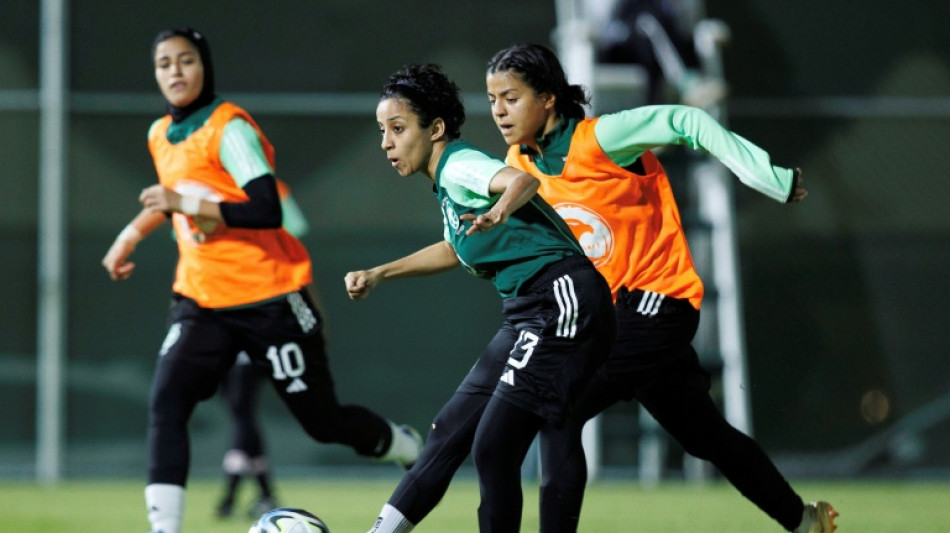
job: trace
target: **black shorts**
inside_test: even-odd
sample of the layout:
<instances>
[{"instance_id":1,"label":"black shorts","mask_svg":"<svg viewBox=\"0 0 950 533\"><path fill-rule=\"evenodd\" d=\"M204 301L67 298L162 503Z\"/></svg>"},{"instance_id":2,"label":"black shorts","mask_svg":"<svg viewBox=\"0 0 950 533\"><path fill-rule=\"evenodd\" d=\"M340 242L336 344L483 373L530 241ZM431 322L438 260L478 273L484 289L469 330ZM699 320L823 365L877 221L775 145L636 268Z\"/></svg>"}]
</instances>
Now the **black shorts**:
<instances>
[{"instance_id":1,"label":"black shorts","mask_svg":"<svg viewBox=\"0 0 950 533\"><path fill-rule=\"evenodd\" d=\"M621 288L616 304L618 326L616 343L609 359L597 373L602 389L615 389L619 400L634 400L659 384L664 384L673 376L681 376L686 383L697 383L697 387L708 389L709 374L700 364L698 357L691 344L697 329L700 313L686 300L665 297L658 301L656 293L645 292L641 290L629 291Z\"/></svg>"},{"instance_id":2,"label":"black shorts","mask_svg":"<svg viewBox=\"0 0 950 533\"><path fill-rule=\"evenodd\" d=\"M570 411L595 370L606 358L614 342L616 324L614 310L609 289L605 281L586 257L572 257L553 264L529 282L520 295L503 300L503 309L507 322L504 334L495 338L507 342L508 353L504 368L494 390L495 396L535 413L555 425L559 425Z\"/></svg>"},{"instance_id":3,"label":"black shorts","mask_svg":"<svg viewBox=\"0 0 950 533\"><path fill-rule=\"evenodd\" d=\"M201 308L194 300L175 294L169 314L169 327L159 354L159 369L179 369L202 379L177 380L178 386L190 389L190 395L201 401L212 395L240 352L245 350L254 365L272 379L279 394L286 399L304 392L325 389L332 392L333 386L328 367L322 333L322 320L305 289L251 306L222 310Z\"/></svg>"},{"instance_id":4,"label":"black shorts","mask_svg":"<svg viewBox=\"0 0 950 533\"><path fill-rule=\"evenodd\" d=\"M492 395L515 343L518 337L518 333L511 323L506 321L498 331L483 351L458 388L458 392L470 394L480 394L488 396Z\"/></svg>"}]
</instances>

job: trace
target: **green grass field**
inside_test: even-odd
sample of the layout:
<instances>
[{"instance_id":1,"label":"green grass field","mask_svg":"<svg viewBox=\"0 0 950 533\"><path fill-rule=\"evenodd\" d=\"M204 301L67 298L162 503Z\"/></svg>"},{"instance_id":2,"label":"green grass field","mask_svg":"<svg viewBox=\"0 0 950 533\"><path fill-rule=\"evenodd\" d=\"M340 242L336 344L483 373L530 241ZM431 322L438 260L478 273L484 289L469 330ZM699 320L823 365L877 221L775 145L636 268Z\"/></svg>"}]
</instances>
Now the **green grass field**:
<instances>
[{"instance_id":1,"label":"green grass field","mask_svg":"<svg viewBox=\"0 0 950 533\"><path fill-rule=\"evenodd\" d=\"M728 484L717 482L700 486L673 483L646 490L631 482L595 482L588 488L580 530L589 533L638 532L660 533L671 532L782 532L782 528L751 505ZM143 533L147 531L141 483L130 481L70 481L57 486L42 486L26 483L0 482L0 531L14 533ZM838 533L950 533L950 483L863 482L859 483L793 483L806 500L820 498L830 500L840 512ZM394 480L337 479L312 481L281 479L278 486L282 504L304 507L322 517L335 533L365 533L393 488ZM477 532L475 509L479 498L475 480L463 479L456 481L439 507L414 531L424 533ZM240 516L226 521L213 518L212 510L221 489L217 481L192 482L188 494L185 533L245 533L252 520ZM524 532L537 531L537 499L534 487L526 484Z\"/></svg>"}]
</instances>

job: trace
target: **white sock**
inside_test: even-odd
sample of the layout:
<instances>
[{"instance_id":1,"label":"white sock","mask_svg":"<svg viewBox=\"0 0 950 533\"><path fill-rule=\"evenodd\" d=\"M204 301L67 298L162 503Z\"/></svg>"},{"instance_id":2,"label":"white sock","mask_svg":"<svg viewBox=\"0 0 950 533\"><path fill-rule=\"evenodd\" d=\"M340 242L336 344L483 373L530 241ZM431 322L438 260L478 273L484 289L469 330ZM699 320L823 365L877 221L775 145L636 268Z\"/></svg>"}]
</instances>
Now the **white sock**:
<instances>
[{"instance_id":1,"label":"white sock","mask_svg":"<svg viewBox=\"0 0 950 533\"><path fill-rule=\"evenodd\" d=\"M367 533L408 533L414 528L413 524L409 522L399 510L387 503L382 509L374 525Z\"/></svg>"},{"instance_id":2,"label":"white sock","mask_svg":"<svg viewBox=\"0 0 950 533\"><path fill-rule=\"evenodd\" d=\"M148 518L153 532L170 533L181 533L183 518L185 498L185 491L183 486L168 484L148 484L145 489L145 498L148 511Z\"/></svg>"},{"instance_id":3,"label":"white sock","mask_svg":"<svg viewBox=\"0 0 950 533\"><path fill-rule=\"evenodd\" d=\"M814 521L812 514L810 513L809 504L805 504L803 512L802 520L799 525L792 533L808 533Z\"/></svg>"},{"instance_id":4,"label":"white sock","mask_svg":"<svg viewBox=\"0 0 950 533\"><path fill-rule=\"evenodd\" d=\"M419 442L408 433L401 428L390 421L389 424L392 431L392 441L390 446L386 453L379 458L382 461L392 461L403 464L407 464L415 462L420 452L420 447Z\"/></svg>"},{"instance_id":5,"label":"white sock","mask_svg":"<svg viewBox=\"0 0 950 533\"><path fill-rule=\"evenodd\" d=\"M230 449L224 455L222 463L222 467L225 473L231 475L245 475L249 473L252 465L251 460L245 452L237 449Z\"/></svg>"}]
</instances>

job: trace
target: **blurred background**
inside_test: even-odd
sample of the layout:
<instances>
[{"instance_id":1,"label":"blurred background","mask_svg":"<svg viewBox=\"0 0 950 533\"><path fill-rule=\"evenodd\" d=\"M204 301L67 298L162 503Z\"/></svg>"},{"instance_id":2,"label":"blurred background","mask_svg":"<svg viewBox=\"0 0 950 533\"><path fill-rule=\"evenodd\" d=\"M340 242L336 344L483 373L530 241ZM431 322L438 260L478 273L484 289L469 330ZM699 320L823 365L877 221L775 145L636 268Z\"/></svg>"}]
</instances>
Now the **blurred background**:
<instances>
[{"instance_id":1,"label":"blurred background","mask_svg":"<svg viewBox=\"0 0 950 533\"><path fill-rule=\"evenodd\" d=\"M144 140L147 128L165 110L153 78L150 50L153 35L169 26L191 25L203 31L211 44L218 93L249 110L277 149L277 175L289 183L312 228L303 240L311 253L328 327L331 361L340 397L425 429L501 322L500 303L491 286L459 272L389 285L358 305L346 300L343 274L403 255L441 238L441 219L424 178L399 178L382 157L374 117L376 93L390 73L406 62L437 62L463 89L469 116L463 137L501 156L506 148L491 121L484 92L484 66L494 52L516 42L539 42L559 49L573 79L591 87L596 111L649 103L699 103L744 137L766 149L777 165L803 167L809 198L801 205L783 206L744 187L728 173L725 228L704 215L704 186L722 181L699 154L662 151L709 289L698 347L717 377L717 389L730 413L794 477L950 477L950 359L943 328L950 326L950 277L950 152L944 146L950 135L950 3L944 0L771 2L767 0L667 2L681 9L675 27L663 26L683 63L664 55L662 35L620 17L618 2L376 1L162 2L4 0L0 12L0 143L4 154L0 184L0 418L0 478L144 477L147 391L162 338L176 254L174 242L154 235L136 249L137 273L127 283L112 283L99 262L117 233L138 212L137 193L157 180ZM601 476L704 476L631 405L613 407L602 416L593 438ZM312 443L268 389L260 411L277 476L368 467L347 449ZM222 402L217 397L199 407L192 421L193 474L218 474L231 427ZM681 49L678 38L695 45L697 35L713 36L713 49ZM645 35L655 58L628 47ZM731 240L717 252L713 236L722 230ZM724 323L735 343L723 347Z\"/></svg>"}]
</instances>

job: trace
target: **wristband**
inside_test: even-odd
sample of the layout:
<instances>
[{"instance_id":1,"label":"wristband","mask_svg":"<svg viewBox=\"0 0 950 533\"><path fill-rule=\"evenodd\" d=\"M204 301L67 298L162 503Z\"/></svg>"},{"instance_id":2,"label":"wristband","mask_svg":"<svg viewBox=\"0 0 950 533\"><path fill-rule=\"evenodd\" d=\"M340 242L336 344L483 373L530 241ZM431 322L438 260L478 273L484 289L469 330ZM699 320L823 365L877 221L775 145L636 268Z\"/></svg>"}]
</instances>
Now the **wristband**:
<instances>
[{"instance_id":1,"label":"wristband","mask_svg":"<svg viewBox=\"0 0 950 533\"><path fill-rule=\"evenodd\" d=\"M129 241L133 244L136 244L141 241L144 237L142 233L135 227L131 224L129 224L121 231L116 240L121 241Z\"/></svg>"},{"instance_id":2,"label":"wristband","mask_svg":"<svg viewBox=\"0 0 950 533\"><path fill-rule=\"evenodd\" d=\"M200 198L192 196L182 196L180 206L181 211L185 214L193 216L198 214L200 206Z\"/></svg>"}]
</instances>

